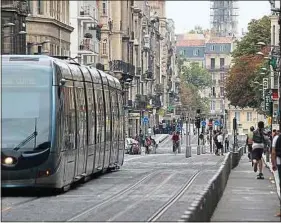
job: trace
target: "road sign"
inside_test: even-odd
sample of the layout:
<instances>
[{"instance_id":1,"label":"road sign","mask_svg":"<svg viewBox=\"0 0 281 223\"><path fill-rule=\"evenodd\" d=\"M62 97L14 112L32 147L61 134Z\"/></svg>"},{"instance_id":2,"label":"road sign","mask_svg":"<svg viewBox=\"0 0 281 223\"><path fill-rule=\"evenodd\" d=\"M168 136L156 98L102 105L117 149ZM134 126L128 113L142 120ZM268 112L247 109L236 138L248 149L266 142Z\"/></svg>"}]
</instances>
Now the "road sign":
<instances>
[{"instance_id":1,"label":"road sign","mask_svg":"<svg viewBox=\"0 0 281 223\"><path fill-rule=\"evenodd\" d=\"M143 121L144 123L148 123L149 121L148 117L144 116L146 117L143 117Z\"/></svg>"},{"instance_id":2,"label":"road sign","mask_svg":"<svg viewBox=\"0 0 281 223\"><path fill-rule=\"evenodd\" d=\"M206 125L206 121L202 121L201 124L204 128Z\"/></svg>"},{"instance_id":3,"label":"road sign","mask_svg":"<svg viewBox=\"0 0 281 223\"><path fill-rule=\"evenodd\" d=\"M214 124L217 126L221 125L220 124L220 123L217 119Z\"/></svg>"}]
</instances>

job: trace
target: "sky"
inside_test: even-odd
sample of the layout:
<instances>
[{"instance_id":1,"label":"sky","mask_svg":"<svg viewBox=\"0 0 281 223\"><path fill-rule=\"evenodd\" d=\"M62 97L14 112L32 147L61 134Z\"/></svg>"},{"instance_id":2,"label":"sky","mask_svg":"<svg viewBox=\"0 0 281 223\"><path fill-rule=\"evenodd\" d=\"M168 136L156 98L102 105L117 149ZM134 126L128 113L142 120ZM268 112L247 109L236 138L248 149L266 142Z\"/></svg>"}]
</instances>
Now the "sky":
<instances>
[{"instance_id":1,"label":"sky","mask_svg":"<svg viewBox=\"0 0 281 223\"><path fill-rule=\"evenodd\" d=\"M199 25L205 29L210 28L210 1L166 1L166 16L174 20L175 24L176 33L183 33L194 28L194 26ZM270 14L270 5L268 0L261 1L238 1L239 8L238 13L238 31L240 35L243 29L244 33L247 29L247 24L253 19L258 19L264 16Z\"/></svg>"}]
</instances>

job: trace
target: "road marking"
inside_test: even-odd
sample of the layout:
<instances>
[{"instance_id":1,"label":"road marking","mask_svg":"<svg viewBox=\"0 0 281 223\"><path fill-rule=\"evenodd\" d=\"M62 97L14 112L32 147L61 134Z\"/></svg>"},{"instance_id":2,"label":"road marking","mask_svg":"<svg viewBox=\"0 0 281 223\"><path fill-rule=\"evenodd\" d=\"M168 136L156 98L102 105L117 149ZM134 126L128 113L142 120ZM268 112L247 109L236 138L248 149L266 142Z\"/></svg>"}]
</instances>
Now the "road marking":
<instances>
[{"instance_id":1,"label":"road marking","mask_svg":"<svg viewBox=\"0 0 281 223\"><path fill-rule=\"evenodd\" d=\"M12 208L13 207L8 207L3 209L2 208L1 212L7 211L8 210Z\"/></svg>"}]
</instances>

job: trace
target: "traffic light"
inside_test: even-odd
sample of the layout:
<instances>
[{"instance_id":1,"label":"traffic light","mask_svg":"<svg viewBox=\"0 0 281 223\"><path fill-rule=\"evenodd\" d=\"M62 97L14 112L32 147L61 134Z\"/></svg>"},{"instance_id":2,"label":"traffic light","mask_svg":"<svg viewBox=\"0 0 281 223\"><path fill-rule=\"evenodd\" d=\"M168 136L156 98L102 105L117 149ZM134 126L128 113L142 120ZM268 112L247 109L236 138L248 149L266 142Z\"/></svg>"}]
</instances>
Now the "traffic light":
<instances>
[{"instance_id":1,"label":"traffic light","mask_svg":"<svg viewBox=\"0 0 281 223\"><path fill-rule=\"evenodd\" d=\"M199 130L201 121L200 117L196 117L195 122L196 129L197 127Z\"/></svg>"},{"instance_id":2,"label":"traffic light","mask_svg":"<svg viewBox=\"0 0 281 223\"><path fill-rule=\"evenodd\" d=\"M270 64L275 72L277 68L277 57L275 57L273 56L269 61L269 66Z\"/></svg>"},{"instance_id":3,"label":"traffic light","mask_svg":"<svg viewBox=\"0 0 281 223\"><path fill-rule=\"evenodd\" d=\"M100 42L101 38L101 30L102 26L101 25L97 25L96 30L96 40L97 38Z\"/></svg>"}]
</instances>

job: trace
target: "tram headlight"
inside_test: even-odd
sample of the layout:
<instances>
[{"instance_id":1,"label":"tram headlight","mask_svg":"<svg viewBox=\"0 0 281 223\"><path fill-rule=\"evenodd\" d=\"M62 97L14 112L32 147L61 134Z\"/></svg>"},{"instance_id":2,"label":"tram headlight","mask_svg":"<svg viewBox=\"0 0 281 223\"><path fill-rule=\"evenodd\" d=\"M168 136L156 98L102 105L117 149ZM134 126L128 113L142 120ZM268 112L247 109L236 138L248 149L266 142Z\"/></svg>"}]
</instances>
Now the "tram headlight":
<instances>
[{"instance_id":1,"label":"tram headlight","mask_svg":"<svg viewBox=\"0 0 281 223\"><path fill-rule=\"evenodd\" d=\"M6 157L4 160L4 164L8 165L12 165L14 161L15 160L11 157Z\"/></svg>"}]
</instances>

